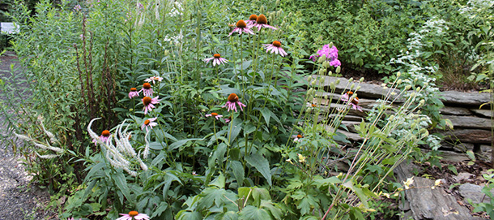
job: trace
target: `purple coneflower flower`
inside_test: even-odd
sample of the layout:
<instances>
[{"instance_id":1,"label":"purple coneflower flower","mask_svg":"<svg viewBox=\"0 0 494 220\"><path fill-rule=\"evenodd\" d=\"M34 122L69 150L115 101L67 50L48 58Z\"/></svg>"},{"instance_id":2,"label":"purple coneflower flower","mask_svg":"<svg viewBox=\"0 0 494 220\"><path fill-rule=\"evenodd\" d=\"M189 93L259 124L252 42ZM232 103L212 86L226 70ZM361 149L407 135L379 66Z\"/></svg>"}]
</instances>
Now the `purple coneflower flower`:
<instances>
[{"instance_id":1,"label":"purple coneflower flower","mask_svg":"<svg viewBox=\"0 0 494 220\"><path fill-rule=\"evenodd\" d=\"M250 15L249 19L246 21L247 27L251 28L252 27L256 24L256 19L257 21L258 16L254 14Z\"/></svg>"},{"instance_id":2,"label":"purple coneflower flower","mask_svg":"<svg viewBox=\"0 0 494 220\"><path fill-rule=\"evenodd\" d=\"M135 98L133 97L138 97L139 95L139 93L136 88L131 88L129 94L128 93L129 99Z\"/></svg>"},{"instance_id":3,"label":"purple coneflower flower","mask_svg":"<svg viewBox=\"0 0 494 220\"><path fill-rule=\"evenodd\" d=\"M213 57L204 59L205 62L208 63L209 63L209 61L213 60L213 66L218 65L225 63L229 62L228 61L227 59L223 58L222 59L220 54L214 54Z\"/></svg>"},{"instance_id":4,"label":"purple coneflower flower","mask_svg":"<svg viewBox=\"0 0 494 220\"><path fill-rule=\"evenodd\" d=\"M143 84L142 89L138 92L143 91L144 96L152 96L154 92L151 87L151 84L146 82L146 83Z\"/></svg>"},{"instance_id":5,"label":"purple coneflower flower","mask_svg":"<svg viewBox=\"0 0 494 220\"><path fill-rule=\"evenodd\" d=\"M80 5L78 4L74 6L74 10L78 11L82 9Z\"/></svg>"},{"instance_id":6,"label":"purple coneflower flower","mask_svg":"<svg viewBox=\"0 0 494 220\"><path fill-rule=\"evenodd\" d=\"M237 34L242 34L242 31L246 33L252 34L254 35L255 33L248 27L247 26L246 22L242 20L239 20L236 24L236 26L229 35L230 36L235 32L239 33Z\"/></svg>"},{"instance_id":7,"label":"purple coneflower flower","mask_svg":"<svg viewBox=\"0 0 494 220\"><path fill-rule=\"evenodd\" d=\"M154 85L155 83L155 81L161 82L163 79L163 78L158 76L155 76L151 77L147 79L146 79L143 81L150 82L152 81Z\"/></svg>"},{"instance_id":8,"label":"purple coneflower flower","mask_svg":"<svg viewBox=\"0 0 494 220\"><path fill-rule=\"evenodd\" d=\"M154 108L155 108L154 104L158 104L160 100L158 100L158 97L154 98L152 98L147 96L143 98L142 101L144 105L144 109L143 107L144 113L145 115Z\"/></svg>"},{"instance_id":9,"label":"purple coneflower flower","mask_svg":"<svg viewBox=\"0 0 494 220\"><path fill-rule=\"evenodd\" d=\"M265 15L262 14L258 16L256 20L256 24L252 25L252 27L257 27L258 29L259 32L261 28L269 28L274 30L278 29L274 27L267 24L267 19Z\"/></svg>"},{"instance_id":10,"label":"purple coneflower flower","mask_svg":"<svg viewBox=\"0 0 494 220\"><path fill-rule=\"evenodd\" d=\"M236 104L238 104L242 112L243 110L242 106L243 107L247 106L243 104L239 101L239 97L234 93L231 93L228 97L228 101L226 103L223 107L225 108L226 106L227 110L227 111L234 110L237 112Z\"/></svg>"},{"instance_id":11,"label":"purple coneflower flower","mask_svg":"<svg viewBox=\"0 0 494 220\"><path fill-rule=\"evenodd\" d=\"M300 140L304 137L303 136L299 134L300 135L296 135L294 138L294 142L302 142L302 140Z\"/></svg>"},{"instance_id":12,"label":"purple coneflower flower","mask_svg":"<svg viewBox=\"0 0 494 220\"><path fill-rule=\"evenodd\" d=\"M119 214L123 216L121 217L115 220L147 220L151 219L150 218L147 214L140 214L136 211L130 211L129 214L125 214L121 213Z\"/></svg>"},{"instance_id":13,"label":"purple coneflower flower","mask_svg":"<svg viewBox=\"0 0 494 220\"><path fill-rule=\"evenodd\" d=\"M224 116L222 115L217 114L219 113L214 113L214 112L210 114L206 114L205 117L214 117L218 120L222 117Z\"/></svg>"},{"instance_id":14,"label":"purple coneflower flower","mask_svg":"<svg viewBox=\"0 0 494 220\"><path fill-rule=\"evenodd\" d=\"M158 118L156 117L154 118L152 118L145 120L141 127L141 131L142 130L146 129L146 132L148 132L148 128L151 129L158 124L155 122L154 121Z\"/></svg>"},{"instance_id":15,"label":"purple coneflower flower","mask_svg":"<svg viewBox=\"0 0 494 220\"><path fill-rule=\"evenodd\" d=\"M268 50L265 52L270 52L272 53L279 54L283 57L287 55L287 54L281 46L281 42L277 41L273 41L273 43L271 44L263 44L263 46Z\"/></svg>"},{"instance_id":16,"label":"purple coneflower flower","mask_svg":"<svg viewBox=\"0 0 494 220\"><path fill-rule=\"evenodd\" d=\"M349 91L348 92L344 94L341 98L342 101L347 102L348 102L348 105L353 106L351 107L355 110L362 111L362 107L359 106L359 101L358 97L356 97L352 98L353 92Z\"/></svg>"},{"instance_id":17,"label":"purple coneflower flower","mask_svg":"<svg viewBox=\"0 0 494 220\"><path fill-rule=\"evenodd\" d=\"M108 140L110 136L110 131L106 130L104 130L99 138L100 141L104 143L106 143ZM97 141L98 140L94 139L91 141L96 145L97 145Z\"/></svg>"}]
</instances>

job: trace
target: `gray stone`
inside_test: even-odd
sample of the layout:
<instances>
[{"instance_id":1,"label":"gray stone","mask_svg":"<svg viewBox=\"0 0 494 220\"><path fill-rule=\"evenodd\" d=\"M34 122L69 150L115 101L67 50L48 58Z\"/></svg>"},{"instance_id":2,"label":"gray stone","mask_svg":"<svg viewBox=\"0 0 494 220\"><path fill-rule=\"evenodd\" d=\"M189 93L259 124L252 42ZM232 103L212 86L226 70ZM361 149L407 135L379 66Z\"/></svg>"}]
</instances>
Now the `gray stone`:
<instances>
[{"instance_id":1,"label":"gray stone","mask_svg":"<svg viewBox=\"0 0 494 220\"><path fill-rule=\"evenodd\" d=\"M442 100L445 105L451 104L452 105L459 105L463 106L467 105L474 106L479 106L484 103L490 102L490 98L488 93L477 93L475 92L471 93L455 91L446 91L441 94L444 99L445 100Z\"/></svg>"},{"instance_id":2,"label":"gray stone","mask_svg":"<svg viewBox=\"0 0 494 220\"><path fill-rule=\"evenodd\" d=\"M446 148L444 149L452 150L456 152L465 152L468 150L473 150L474 148L474 144L469 143L465 143L451 144L446 142L442 142L441 144L441 148Z\"/></svg>"},{"instance_id":3,"label":"gray stone","mask_svg":"<svg viewBox=\"0 0 494 220\"><path fill-rule=\"evenodd\" d=\"M471 159L464 153L459 153L451 151L447 151L439 150L436 152L439 152L439 156L442 157L441 161L457 162L468 161ZM431 151L432 150L426 149L420 149L425 153L427 153Z\"/></svg>"},{"instance_id":4,"label":"gray stone","mask_svg":"<svg viewBox=\"0 0 494 220\"><path fill-rule=\"evenodd\" d=\"M476 219L481 219L472 216L467 208L458 204L455 197L445 192L445 190L441 187L432 188L436 181L419 177L414 177L412 176L413 165L405 162L399 165L394 171L398 178L399 182L403 182L412 177L415 180L410 189L404 191L406 199L410 204L410 208L412 213L413 219L455 220Z\"/></svg>"},{"instance_id":5,"label":"gray stone","mask_svg":"<svg viewBox=\"0 0 494 220\"><path fill-rule=\"evenodd\" d=\"M444 115L472 115L472 112L469 110L465 108L453 107L446 106L440 109L440 113Z\"/></svg>"},{"instance_id":6,"label":"gray stone","mask_svg":"<svg viewBox=\"0 0 494 220\"><path fill-rule=\"evenodd\" d=\"M491 121L490 119L482 118L471 116L465 116L447 115L443 115L442 119L449 119L452 123L455 129L456 128L471 128L486 129L490 129L491 127Z\"/></svg>"},{"instance_id":7,"label":"gray stone","mask_svg":"<svg viewBox=\"0 0 494 220\"><path fill-rule=\"evenodd\" d=\"M481 109L471 109L471 111L475 113L477 115L488 118L494 117L494 115L492 111L491 110Z\"/></svg>"},{"instance_id":8,"label":"gray stone","mask_svg":"<svg viewBox=\"0 0 494 220\"><path fill-rule=\"evenodd\" d=\"M453 176L453 178L454 180L459 183L460 182L463 180L467 180L471 178L473 175L474 174L463 172L459 173L457 174L459 175Z\"/></svg>"},{"instance_id":9,"label":"gray stone","mask_svg":"<svg viewBox=\"0 0 494 220\"><path fill-rule=\"evenodd\" d=\"M483 187L481 186L468 183L466 183L459 186L459 193L464 197L464 201L468 203L467 199L471 199L473 203L477 204L482 202L486 203L490 203L490 198L483 193L481 191ZM494 194L494 189L490 191Z\"/></svg>"},{"instance_id":10,"label":"gray stone","mask_svg":"<svg viewBox=\"0 0 494 220\"><path fill-rule=\"evenodd\" d=\"M359 98L373 98L377 99L385 97L389 93L394 92L395 94L399 94L400 91L395 89L385 89L379 85L364 83L359 83L358 79L350 83L348 79L339 77L321 76L325 78L324 86L329 88L331 83L335 82L339 79L340 80L339 84L335 85L335 91L340 93L346 91L350 89L352 83L354 83L354 90L358 85L361 88L357 92ZM397 95L390 95L392 101ZM403 102L402 98L395 101L398 102Z\"/></svg>"},{"instance_id":11,"label":"gray stone","mask_svg":"<svg viewBox=\"0 0 494 220\"><path fill-rule=\"evenodd\" d=\"M444 135L445 135L445 139L452 141L456 141L457 139L463 143L471 143L486 144L490 144L492 139L491 132L488 130L474 129L454 129L456 130L445 132Z\"/></svg>"}]
</instances>

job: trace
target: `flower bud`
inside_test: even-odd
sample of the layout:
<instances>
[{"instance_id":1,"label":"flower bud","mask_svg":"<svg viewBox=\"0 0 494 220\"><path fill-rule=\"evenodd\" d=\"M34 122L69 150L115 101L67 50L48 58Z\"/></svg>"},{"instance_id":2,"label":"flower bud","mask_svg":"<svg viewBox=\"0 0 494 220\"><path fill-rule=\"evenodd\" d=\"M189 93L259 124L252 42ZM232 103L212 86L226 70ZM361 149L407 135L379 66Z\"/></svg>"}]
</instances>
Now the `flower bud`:
<instances>
[{"instance_id":1,"label":"flower bud","mask_svg":"<svg viewBox=\"0 0 494 220\"><path fill-rule=\"evenodd\" d=\"M333 82L330 83L330 87L333 91L335 88L335 83Z\"/></svg>"},{"instance_id":2,"label":"flower bud","mask_svg":"<svg viewBox=\"0 0 494 220\"><path fill-rule=\"evenodd\" d=\"M352 82L353 81L353 77L348 80L350 82Z\"/></svg>"},{"instance_id":3,"label":"flower bud","mask_svg":"<svg viewBox=\"0 0 494 220\"><path fill-rule=\"evenodd\" d=\"M323 97L324 99L328 99L328 95L326 93Z\"/></svg>"},{"instance_id":4,"label":"flower bud","mask_svg":"<svg viewBox=\"0 0 494 220\"><path fill-rule=\"evenodd\" d=\"M264 12L265 10L263 5L262 5L259 11L261 13L259 14L264 14Z\"/></svg>"},{"instance_id":5,"label":"flower bud","mask_svg":"<svg viewBox=\"0 0 494 220\"><path fill-rule=\"evenodd\" d=\"M352 83L350 87L350 90L352 90L355 86L356 85Z\"/></svg>"},{"instance_id":6,"label":"flower bud","mask_svg":"<svg viewBox=\"0 0 494 220\"><path fill-rule=\"evenodd\" d=\"M280 1L281 0L277 0L275 3L276 7L279 5Z\"/></svg>"},{"instance_id":7,"label":"flower bud","mask_svg":"<svg viewBox=\"0 0 494 220\"><path fill-rule=\"evenodd\" d=\"M307 80L310 81L312 81L312 76L313 75L309 76Z\"/></svg>"},{"instance_id":8,"label":"flower bud","mask_svg":"<svg viewBox=\"0 0 494 220\"><path fill-rule=\"evenodd\" d=\"M322 65L324 69L325 68L329 68L330 64L328 61L324 61Z\"/></svg>"},{"instance_id":9,"label":"flower bud","mask_svg":"<svg viewBox=\"0 0 494 220\"><path fill-rule=\"evenodd\" d=\"M404 90L406 91L410 89L411 89L411 85L407 85Z\"/></svg>"},{"instance_id":10,"label":"flower bud","mask_svg":"<svg viewBox=\"0 0 494 220\"><path fill-rule=\"evenodd\" d=\"M410 94L410 98L411 96L412 98L416 96L416 93L414 92Z\"/></svg>"},{"instance_id":11,"label":"flower bud","mask_svg":"<svg viewBox=\"0 0 494 220\"><path fill-rule=\"evenodd\" d=\"M396 115L391 115L388 119L388 121L390 121L394 120L395 116Z\"/></svg>"},{"instance_id":12,"label":"flower bud","mask_svg":"<svg viewBox=\"0 0 494 220\"><path fill-rule=\"evenodd\" d=\"M317 62L320 63L324 63L322 62L326 61L326 55L322 54L324 55L320 56Z\"/></svg>"},{"instance_id":13,"label":"flower bud","mask_svg":"<svg viewBox=\"0 0 494 220\"><path fill-rule=\"evenodd\" d=\"M340 84L340 79L337 79L336 82L336 84Z\"/></svg>"},{"instance_id":14,"label":"flower bud","mask_svg":"<svg viewBox=\"0 0 494 220\"><path fill-rule=\"evenodd\" d=\"M425 82L423 86L423 87L427 87L428 86L428 82Z\"/></svg>"},{"instance_id":15,"label":"flower bud","mask_svg":"<svg viewBox=\"0 0 494 220\"><path fill-rule=\"evenodd\" d=\"M402 80L400 78L397 82L397 86L398 85L402 83Z\"/></svg>"},{"instance_id":16,"label":"flower bud","mask_svg":"<svg viewBox=\"0 0 494 220\"><path fill-rule=\"evenodd\" d=\"M331 76L332 75L332 71L329 71L328 74L328 76Z\"/></svg>"},{"instance_id":17,"label":"flower bud","mask_svg":"<svg viewBox=\"0 0 494 220\"><path fill-rule=\"evenodd\" d=\"M425 100L421 100L420 99L419 106L423 106L425 104Z\"/></svg>"},{"instance_id":18,"label":"flower bud","mask_svg":"<svg viewBox=\"0 0 494 220\"><path fill-rule=\"evenodd\" d=\"M329 44L329 48L332 48L334 46L333 42L330 42Z\"/></svg>"},{"instance_id":19,"label":"flower bud","mask_svg":"<svg viewBox=\"0 0 494 220\"><path fill-rule=\"evenodd\" d=\"M356 91L360 90L361 86L360 85L356 87Z\"/></svg>"},{"instance_id":20,"label":"flower bud","mask_svg":"<svg viewBox=\"0 0 494 220\"><path fill-rule=\"evenodd\" d=\"M361 77L359 81L360 82L362 83L364 81L364 77Z\"/></svg>"},{"instance_id":21,"label":"flower bud","mask_svg":"<svg viewBox=\"0 0 494 220\"><path fill-rule=\"evenodd\" d=\"M319 75L324 75L325 73L325 69L320 69L319 71Z\"/></svg>"},{"instance_id":22,"label":"flower bud","mask_svg":"<svg viewBox=\"0 0 494 220\"><path fill-rule=\"evenodd\" d=\"M325 80L325 77L320 77L319 82L320 84L324 84Z\"/></svg>"},{"instance_id":23,"label":"flower bud","mask_svg":"<svg viewBox=\"0 0 494 220\"><path fill-rule=\"evenodd\" d=\"M397 78L399 78L401 76L401 72L398 72L397 74Z\"/></svg>"},{"instance_id":24,"label":"flower bud","mask_svg":"<svg viewBox=\"0 0 494 220\"><path fill-rule=\"evenodd\" d=\"M339 74L341 71L341 66L338 66L336 69L336 73Z\"/></svg>"},{"instance_id":25,"label":"flower bud","mask_svg":"<svg viewBox=\"0 0 494 220\"><path fill-rule=\"evenodd\" d=\"M315 86L317 82L317 80L313 80L311 83L312 86Z\"/></svg>"},{"instance_id":26,"label":"flower bud","mask_svg":"<svg viewBox=\"0 0 494 220\"><path fill-rule=\"evenodd\" d=\"M418 86L416 89L417 92L421 90L420 86L419 88Z\"/></svg>"}]
</instances>

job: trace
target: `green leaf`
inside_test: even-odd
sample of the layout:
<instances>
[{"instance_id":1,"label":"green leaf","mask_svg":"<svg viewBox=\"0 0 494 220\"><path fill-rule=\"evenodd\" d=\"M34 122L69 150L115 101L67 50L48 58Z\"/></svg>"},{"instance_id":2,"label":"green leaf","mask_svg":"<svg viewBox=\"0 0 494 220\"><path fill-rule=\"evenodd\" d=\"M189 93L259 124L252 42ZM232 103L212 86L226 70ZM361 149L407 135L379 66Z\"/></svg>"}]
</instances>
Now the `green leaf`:
<instances>
[{"instance_id":1,"label":"green leaf","mask_svg":"<svg viewBox=\"0 0 494 220\"><path fill-rule=\"evenodd\" d=\"M349 180L342 185L349 189L353 191L359 198L366 209L369 209L368 200L367 196L365 194L362 190L362 189L357 186L354 186L353 183L353 179L351 179Z\"/></svg>"},{"instance_id":2,"label":"green leaf","mask_svg":"<svg viewBox=\"0 0 494 220\"><path fill-rule=\"evenodd\" d=\"M448 164L448 169L454 173L456 175L458 175L458 171L457 171L456 167L450 164L449 166Z\"/></svg>"},{"instance_id":3,"label":"green leaf","mask_svg":"<svg viewBox=\"0 0 494 220\"><path fill-rule=\"evenodd\" d=\"M173 150L182 146L189 141L199 140L203 140L200 138L193 138L189 139L186 139L180 140L171 144L172 145L169 145L168 149L169 151Z\"/></svg>"},{"instance_id":4,"label":"green leaf","mask_svg":"<svg viewBox=\"0 0 494 220\"><path fill-rule=\"evenodd\" d=\"M264 118L266 122L267 126L269 126L269 122L272 114L273 114L268 108L264 108L260 110L260 111Z\"/></svg>"},{"instance_id":5,"label":"green leaf","mask_svg":"<svg viewBox=\"0 0 494 220\"><path fill-rule=\"evenodd\" d=\"M237 161L231 161L230 164L230 166L232 170L238 185L238 186L242 186L245 176L244 176L245 174L243 166L241 162Z\"/></svg>"},{"instance_id":6,"label":"green leaf","mask_svg":"<svg viewBox=\"0 0 494 220\"><path fill-rule=\"evenodd\" d=\"M162 214L168 207L168 203L164 202L161 202L157 209L154 211L151 217L151 219L152 219L157 216Z\"/></svg>"},{"instance_id":7,"label":"green leaf","mask_svg":"<svg viewBox=\"0 0 494 220\"><path fill-rule=\"evenodd\" d=\"M208 186L216 186L221 189L225 188L225 184L226 180L224 175L221 172L220 175L209 184Z\"/></svg>"},{"instance_id":8,"label":"green leaf","mask_svg":"<svg viewBox=\"0 0 494 220\"><path fill-rule=\"evenodd\" d=\"M271 178L271 174L268 160L261 155L257 153L255 153L250 155L245 158L247 162L248 163L252 166L256 168L263 176L268 182L268 183L271 187L272 183Z\"/></svg>"},{"instance_id":9,"label":"green leaf","mask_svg":"<svg viewBox=\"0 0 494 220\"><path fill-rule=\"evenodd\" d=\"M261 203L261 208L268 209L273 217L275 218L273 219L282 219L282 212L281 208L277 207L270 201L266 200L262 200Z\"/></svg>"},{"instance_id":10,"label":"green leaf","mask_svg":"<svg viewBox=\"0 0 494 220\"><path fill-rule=\"evenodd\" d=\"M232 126L231 131L228 135L228 139L230 140L229 144L231 145L239 134L242 129L242 120L238 118L235 118L231 123L230 121L231 125L229 126Z\"/></svg>"},{"instance_id":11,"label":"green leaf","mask_svg":"<svg viewBox=\"0 0 494 220\"><path fill-rule=\"evenodd\" d=\"M115 182L115 183L120 191L125 197L127 200L131 200L130 193L130 191L127 185L126 179L123 173L121 172L115 173L117 174L112 175ZM122 201L121 201L122 203L124 202Z\"/></svg>"},{"instance_id":12,"label":"green leaf","mask_svg":"<svg viewBox=\"0 0 494 220\"><path fill-rule=\"evenodd\" d=\"M213 219L218 220L237 220L238 218L238 214L236 212L232 211L227 211L229 212L222 213L214 217L216 218Z\"/></svg>"},{"instance_id":13,"label":"green leaf","mask_svg":"<svg viewBox=\"0 0 494 220\"><path fill-rule=\"evenodd\" d=\"M317 210L319 207L318 203L316 202L314 197L311 195L307 195L307 197L303 198L301 202L297 205L297 208L300 209L301 215L309 214L313 208Z\"/></svg>"},{"instance_id":14,"label":"green leaf","mask_svg":"<svg viewBox=\"0 0 494 220\"><path fill-rule=\"evenodd\" d=\"M270 215L266 210L257 208L258 207L250 206L251 205L244 207L240 213L240 219L244 219L249 220L254 219L265 220L272 219L272 217Z\"/></svg>"}]
</instances>

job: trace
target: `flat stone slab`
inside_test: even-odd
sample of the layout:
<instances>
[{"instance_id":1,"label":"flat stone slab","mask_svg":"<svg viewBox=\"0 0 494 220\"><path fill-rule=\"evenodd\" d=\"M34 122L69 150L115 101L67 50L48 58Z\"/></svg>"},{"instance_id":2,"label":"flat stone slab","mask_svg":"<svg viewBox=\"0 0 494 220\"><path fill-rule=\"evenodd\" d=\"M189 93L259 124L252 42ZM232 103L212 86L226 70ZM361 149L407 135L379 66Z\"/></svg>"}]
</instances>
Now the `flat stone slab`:
<instances>
[{"instance_id":1,"label":"flat stone slab","mask_svg":"<svg viewBox=\"0 0 494 220\"><path fill-rule=\"evenodd\" d=\"M456 129L452 131L452 135L450 135L450 131L444 133L445 137L445 139L453 141L456 141L458 138L461 142L466 143L487 144L490 144L492 139L491 131L489 130L473 129Z\"/></svg>"},{"instance_id":2,"label":"flat stone slab","mask_svg":"<svg viewBox=\"0 0 494 220\"><path fill-rule=\"evenodd\" d=\"M456 128L474 128L490 130L492 124L491 119L485 118L481 118L473 116L465 116L447 115L443 115L442 119L449 119L452 123L455 129Z\"/></svg>"},{"instance_id":3,"label":"flat stone slab","mask_svg":"<svg viewBox=\"0 0 494 220\"><path fill-rule=\"evenodd\" d=\"M418 177L414 177L412 176L413 165L403 162L394 170L400 182L403 182L412 177L414 181L410 189L404 191L406 198L409 203L411 214L415 220L429 219L438 220L453 220L480 219L482 218L473 217L470 212L466 207L459 205L454 196L449 194L440 186L432 188L435 184L434 180Z\"/></svg>"},{"instance_id":4,"label":"flat stone slab","mask_svg":"<svg viewBox=\"0 0 494 220\"><path fill-rule=\"evenodd\" d=\"M472 115L472 113L469 109L457 107L452 107L446 106L440 109L440 113L444 115Z\"/></svg>"},{"instance_id":5,"label":"flat stone slab","mask_svg":"<svg viewBox=\"0 0 494 220\"><path fill-rule=\"evenodd\" d=\"M460 105L465 106L463 105L479 106L484 103L486 103L490 101L490 97L489 93L479 93L473 92L471 93L455 91L446 91L441 93L441 95L444 99L442 100L445 105L451 104L454 105Z\"/></svg>"},{"instance_id":6,"label":"flat stone slab","mask_svg":"<svg viewBox=\"0 0 494 220\"><path fill-rule=\"evenodd\" d=\"M489 118L494 117L494 112L490 111L492 110L480 109L471 109L471 111L475 113L477 115L479 115L483 117Z\"/></svg>"},{"instance_id":7,"label":"flat stone slab","mask_svg":"<svg viewBox=\"0 0 494 220\"><path fill-rule=\"evenodd\" d=\"M459 193L464 197L464 201L468 204L468 199L471 199L473 203L477 204L482 202L486 203L490 203L490 198L487 196L482 192L481 191L483 187L481 186L469 183L466 183L459 186ZM494 189L490 191L494 194Z\"/></svg>"}]
</instances>

